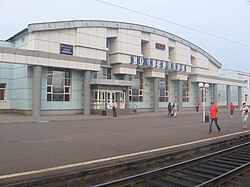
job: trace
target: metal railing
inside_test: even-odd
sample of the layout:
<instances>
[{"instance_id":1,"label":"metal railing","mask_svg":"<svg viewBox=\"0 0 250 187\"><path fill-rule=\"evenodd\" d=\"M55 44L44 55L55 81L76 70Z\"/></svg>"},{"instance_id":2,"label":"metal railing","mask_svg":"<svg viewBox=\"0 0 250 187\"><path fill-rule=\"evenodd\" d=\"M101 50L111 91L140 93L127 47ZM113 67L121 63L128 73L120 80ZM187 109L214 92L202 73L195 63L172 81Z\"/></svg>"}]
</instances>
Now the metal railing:
<instances>
[{"instance_id":1,"label":"metal railing","mask_svg":"<svg viewBox=\"0 0 250 187\"><path fill-rule=\"evenodd\" d=\"M138 109L137 105L133 102L129 102L128 104L127 102L127 108L131 110L135 113L137 113Z\"/></svg>"}]
</instances>

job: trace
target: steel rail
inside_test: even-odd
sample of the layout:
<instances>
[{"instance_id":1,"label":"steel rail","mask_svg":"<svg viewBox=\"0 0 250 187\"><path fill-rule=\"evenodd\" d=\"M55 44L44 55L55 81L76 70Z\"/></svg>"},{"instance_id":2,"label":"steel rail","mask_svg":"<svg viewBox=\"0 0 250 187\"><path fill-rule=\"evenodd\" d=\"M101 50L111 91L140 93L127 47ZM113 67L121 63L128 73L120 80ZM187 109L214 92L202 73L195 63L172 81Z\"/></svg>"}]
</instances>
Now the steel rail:
<instances>
[{"instance_id":1,"label":"steel rail","mask_svg":"<svg viewBox=\"0 0 250 187\"><path fill-rule=\"evenodd\" d=\"M159 174L161 177L165 175L161 173L165 172L164 173L177 170L180 169L187 168L187 167L196 163L203 163L208 161L216 157L222 156L223 155L234 151L240 149L242 149L250 145L250 142L246 143L228 148L218 151L202 156L178 163L168 166L163 167L149 171L134 175L116 180L100 184L95 185L95 187L114 186L119 186L136 184L140 182L150 181L151 180L147 178L160 178ZM249 159L248 163L241 165L238 167L234 167L234 169L230 169L228 172L224 172L224 173L211 179L197 185L195 186L211 186L211 184L217 182L222 181L224 177L235 175L239 172L239 170L243 170L249 169L250 160Z\"/></svg>"}]
</instances>

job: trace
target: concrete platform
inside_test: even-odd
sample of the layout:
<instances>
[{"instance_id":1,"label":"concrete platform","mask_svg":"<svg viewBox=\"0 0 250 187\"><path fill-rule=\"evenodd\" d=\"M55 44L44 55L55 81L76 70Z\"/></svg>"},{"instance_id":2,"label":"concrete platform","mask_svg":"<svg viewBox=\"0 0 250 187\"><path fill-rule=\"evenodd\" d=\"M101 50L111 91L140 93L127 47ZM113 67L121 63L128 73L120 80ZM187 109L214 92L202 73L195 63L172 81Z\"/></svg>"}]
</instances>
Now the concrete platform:
<instances>
[{"instance_id":1,"label":"concrete platform","mask_svg":"<svg viewBox=\"0 0 250 187\"><path fill-rule=\"evenodd\" d=\"M197 146L201 144L216 142L250 133L249 129L242 129L241 118L240 112L236 110L234 118L230 118L229 111L220 111L219 118L219 123L222 129L221 133L217 135L217 130L213 125L213 133L208 136L208 123L202 123L202 112L186 111L178 114L177 118L167 118L167 113L138 113L137 115L112 117L100 116L85 116L81 115L67 116L48 116L36 117L13 115L0 115L0 184L2 180L10 179L18 176L22 176L34 174L46 175L47 172L54 171L60 172L66 169L78 167L91 167L92 164L104 163L108 161L119 162L124 159L131 159L134 157L142 157L148 154L154 154L171 151L189 146Z\"/></svg>"}]
</instances>

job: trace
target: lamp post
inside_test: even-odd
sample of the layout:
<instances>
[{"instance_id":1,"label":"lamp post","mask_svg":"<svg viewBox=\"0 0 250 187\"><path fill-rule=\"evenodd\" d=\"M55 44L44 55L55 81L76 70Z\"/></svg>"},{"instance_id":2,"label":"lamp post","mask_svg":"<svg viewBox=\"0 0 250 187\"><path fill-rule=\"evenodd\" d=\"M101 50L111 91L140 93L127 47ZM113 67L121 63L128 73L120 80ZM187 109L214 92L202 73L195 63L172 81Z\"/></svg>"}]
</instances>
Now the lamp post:
<instances>
[{"instance_id":1,"label":"lamp post","mask_svg":"<svg viewBox=\"0 0 250 187\"><path fill-rule=\"evenodd\" d=\"M208 89L209 85L208 83L203 84L205 83L199 83L199 86L202 92L203 104L203 121L205 124L205 91Z\"/></svg>"}]
</instances>

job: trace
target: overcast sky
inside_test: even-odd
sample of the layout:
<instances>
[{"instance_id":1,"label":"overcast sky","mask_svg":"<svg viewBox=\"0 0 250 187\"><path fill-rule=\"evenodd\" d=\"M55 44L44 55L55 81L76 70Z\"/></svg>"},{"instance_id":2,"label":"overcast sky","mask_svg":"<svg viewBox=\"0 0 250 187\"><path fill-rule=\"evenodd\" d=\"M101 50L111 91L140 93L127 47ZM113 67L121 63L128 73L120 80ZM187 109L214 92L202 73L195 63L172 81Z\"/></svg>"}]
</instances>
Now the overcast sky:
<instances>
[{"instance_id":1,"label":"overcast sky","mask_svg":"<svg viewBox=\"0 0 250 187\"><path fill-rule=\"evenodd\" d=\"M222 65L223 69L237 70L250 73L250 0L156 0L152 1L140 0L102 0L102 2L98 0L42 0L38 1L30 0L0 0L0 31L0 40L5 40L28 26L28 24L33 23L72 20L100 20L119 21L140 24L157 28L179 36L197 45L217 59Z\"/></svg>"}]
</instances>

